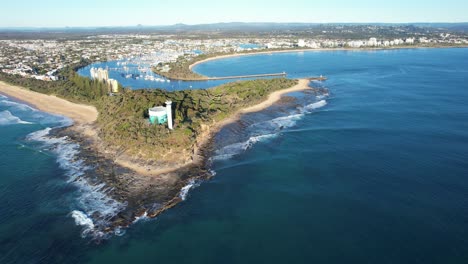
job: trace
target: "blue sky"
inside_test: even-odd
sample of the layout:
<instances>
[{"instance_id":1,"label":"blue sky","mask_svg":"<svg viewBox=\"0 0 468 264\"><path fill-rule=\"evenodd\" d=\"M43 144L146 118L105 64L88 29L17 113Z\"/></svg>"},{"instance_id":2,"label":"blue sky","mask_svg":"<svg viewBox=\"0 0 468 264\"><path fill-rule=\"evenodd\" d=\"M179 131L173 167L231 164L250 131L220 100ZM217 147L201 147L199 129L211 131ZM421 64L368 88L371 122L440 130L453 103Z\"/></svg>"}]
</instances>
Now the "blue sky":
<instances>
[{"instance_id":1,"label":"blue sky","mask_svg":"<svg viewBox=\"0 0 468 264\"><path fill-rule=\"evenodd\" d=\"M356 0L352 1L336 0L315 1L311 0L272 0L268 1L262 0L200 0L196 1L180 0L169 0L165 1L155 0L124 1L118 0L80 0L76 1L56 0L23 0L19 1L5 0L0 11L0 27L53 27L76 26L124 26L141 24L146 25L168 25L177 23L194 24L222 22L307 22L316 23L339 22L468 22L468 0L447 0L443 1L427 0L393 0L384 2L377 0Z\"/></svg>"}]
</instances>

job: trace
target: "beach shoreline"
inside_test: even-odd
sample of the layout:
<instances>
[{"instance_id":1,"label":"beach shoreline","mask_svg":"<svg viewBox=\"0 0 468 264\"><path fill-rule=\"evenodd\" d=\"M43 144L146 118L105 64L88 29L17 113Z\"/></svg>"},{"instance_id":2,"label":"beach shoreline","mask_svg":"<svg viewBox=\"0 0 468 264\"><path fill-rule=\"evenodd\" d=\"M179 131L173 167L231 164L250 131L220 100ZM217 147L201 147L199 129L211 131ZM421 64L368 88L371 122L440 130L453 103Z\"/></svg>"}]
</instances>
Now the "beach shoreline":
<instances>
[{"instance_id":1,"label":"beach shoreline","mask_svg":"<svg viewBox=\"0 0 468 264\"><path fill-rule=\"evenodd\" d=\"M80 155L90 165L94 165L93 177L98 177L100 181L104 182L112 189L113 197L128 204L127 208L112 220L112 228L106 227L101 228L106 232L111 232L113 228L128 227L139 217L143 215L152 218L183 201L182 190L193 180L204 180L212 177L208 167L209 160L214 142L214 136L225 126L237 121L244 114L261 111L278 102L282 96L288 93L306 90L309 86L310 80L300 78L295 86L273 92L264 100L252 106L240 109L230 116L222 120L205 125L197 136L194 144L190 162L170 167L148 167L144 160L137 161L121 157L114 151L103 143L99 136L98 130L95 124L99 113L94 106L76 104L55 96L38 93L21 87L0 82L0 93L31 105L42 111L65 116L71 118L74 122L70 127L59 128L54 132L54 136L65 136L80 144Z\"/></svg>"},{"instance_id":2,"label":"beach shoreline","mask_svg":"<svg viewBox=\"0 0 468 264\"><path fill-rule=\"evenodd\" d=\"M388 47L366 48L320 48L312 49L314 48L296 49L292 49L270 50L271 51L265 50L255 51L243 53L238 53L223 55L216 56L212 57L192 63L188 66L189 70L193 72L193 69L197 65L211 61L229 58L238 57L260 55L266 54L285 53L315 52L328 51L373 51L390 50L413 49L422 49L445 48L467 48L468 46L433 46L429 47L421 46L402 46L400 47ZM201 75L205 78L210 78L208 77L195 72L194 73ZM206 80L202 78L201 80Z\"/></svg>"},{"instance_id":3,"label":"beach shoreline","mask_svg":"<svg viewBox=\"0 0 468 264\"><path fill-rule=\"evenodd\" d=\"M278 102L285 95L289 93L303 91L309 89L310 80L306 79L297 79L298 83L291 87L284 89L272 92L266 99L259 103L255 105L245 108L241 109L230 116L209 126L202 130L202 132L197 138L194 151L194 163L198 162L204 158L202 153L207 147L214 136L224 127L237 121L245 114L257 112L264 110Z\"/></svg>"},{"instance_id":4,"label":"beach shoreline","mask_svg":"<svg viewBox=\"0 0 468 264\"><path fill-rule=\"evenodd\" d=\"M74 103L64 99L52 95L48 95L32 91L21 87L8 84L4 82L0 81L0 92L6 95L24 102L38 109L39 110L53 114L62 115L72 119L77 125L88 125L94 123L98 117L98 110L93 106Z\"/></svg>"},{"instance_id":5,"label":"beach shoreline","mask_svg":"<svg viewBox=\"0 0 468 264\"><path fill-rule=\"evenodd\" d=\"M74 103L64 99L52 95L48 95L32 91L21 87L8 84L0 81L0 93L2 93L31 105L42 111L54 114L62 115L73 120L74 124L69 128L81 134L94 142L95 145L99 145L98 130L92 125L98 119L98 110L93 106ZM174 167L156 168L152 168L138 163L132 162L125 158L116 156L113 161L121 166L132 170L142 175L151 176L156 176L171 173L176 171L182 167L189 166L200 162L202 155L200 151L216 132L226 125L236 121L244 114L261 111L279 101L283 95L293 92L305 90L309 87L310 80L305 79L298 79L298 83L292 87L285 89L273 92L263 101L253 106L241 109L225 119L215 123L204 129L196 139L196 147L193 152L192 161Z\"/></svg>"}]
</instances>

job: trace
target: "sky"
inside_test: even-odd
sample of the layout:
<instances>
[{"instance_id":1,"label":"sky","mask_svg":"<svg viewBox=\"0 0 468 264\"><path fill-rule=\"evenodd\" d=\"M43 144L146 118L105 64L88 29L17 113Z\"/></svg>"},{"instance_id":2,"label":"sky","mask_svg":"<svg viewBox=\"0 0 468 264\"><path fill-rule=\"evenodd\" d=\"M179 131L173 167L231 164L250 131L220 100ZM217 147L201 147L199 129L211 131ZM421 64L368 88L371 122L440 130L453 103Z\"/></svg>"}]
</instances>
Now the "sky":
<instances>
[{"instance_id":1,"label":"sky","mask_svg":"<svg viewBox=\"0 0 468 264\"><path fill-rule=\"evenodd\" d=\"M76 1L56 0L23 0L19 1L3 0L0 12L0 27L67 27L123 26L146 25L170 25L178 23L191 24L199 24L223 22L302 22L306 23L363 22L401 23L414 22L468 22L468 0L393 0L389 1L369 0L281 0L235 0L200 0L196 1L182 0L141 0L137 1L111 0L80 0Z\"/></svg>"}]
</instances>

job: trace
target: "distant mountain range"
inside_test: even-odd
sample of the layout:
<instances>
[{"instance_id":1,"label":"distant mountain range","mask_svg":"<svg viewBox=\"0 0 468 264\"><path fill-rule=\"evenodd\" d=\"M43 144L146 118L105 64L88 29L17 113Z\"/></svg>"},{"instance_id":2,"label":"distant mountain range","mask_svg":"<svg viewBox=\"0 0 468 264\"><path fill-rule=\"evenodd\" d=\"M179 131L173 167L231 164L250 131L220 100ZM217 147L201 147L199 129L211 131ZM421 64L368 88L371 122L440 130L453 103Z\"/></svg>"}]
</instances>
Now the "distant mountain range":
<instances>
[{"instance_id":1,"label":"distant mountain range","mask_svg":"<svg viewBox=\"0 0 468 264\"><path fill-rule=\"evenodd\" d=\"M335 25L354 26L372 25L377 26L415 26L420 27L443 28L453 30L457 30L468 31L468 22L458 23L254 23L234 22L229 23L200 24L196 25L177 24L169 26L153 27L154 28L182 30L237 30L283 30L288 29L295 30L299 29L312 28L325 25L331 26Z\"/></svg>"},{"instance_id":2,"label":"distant mountain range","mask_svg":"<svg viewBox=\"0 0 468 264\"><path fill-rule=\"evenodd\" d=\"M431 28L451 32L457 32L468 33L468 22L460 23L325 23L256 23L233 22L229 23L221 23L190 25L182 24L155 26L138 25L134 26L110 27L64 27L60 28L46 27L30 27L0 28L0 38L3 39L57 38L57 37L78 38L85 36L103 34L132 34L136 33L147 34L185 34L190 35L191 33L198 34L205 34L210 35L223 33L229 35L259 34L280 33L286 33L296 31L316 31L319 29L328 30L332 27L337 26L368 26L401 27Z\"/></svg>"}]
</instances>

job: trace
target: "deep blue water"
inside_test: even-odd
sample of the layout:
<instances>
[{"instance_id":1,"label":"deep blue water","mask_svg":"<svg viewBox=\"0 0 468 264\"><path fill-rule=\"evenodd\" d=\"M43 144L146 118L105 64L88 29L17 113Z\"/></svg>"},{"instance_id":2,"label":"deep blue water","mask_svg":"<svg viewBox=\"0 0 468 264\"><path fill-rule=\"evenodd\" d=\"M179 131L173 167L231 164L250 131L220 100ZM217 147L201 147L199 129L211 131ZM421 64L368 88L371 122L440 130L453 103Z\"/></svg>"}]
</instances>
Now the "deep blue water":
<instances>
[{"instance_id":1,"label":"deep blue water","mask_svg":"<svg viewBox=\"0 0 468 264\"><path fill-rule=\"evenodd\" d=\"M77 226L70 214L71 210L91 211L81 203L83 186L70 183L70 168L56 163L58 152L55 147L44 147L44 143L25 138L32 132L63 123L58 117L33 117L30 112L13 107L3 98L0 104L0 173L0 263L152 263L455 263L468 263L468 49L416 49L418 50L312 52L249 56L209 62L195 67L199 73L215 76L287 71L293 78L324 74L330 79L324 83L311 85L329 88L329 96L318 98L310 92L290 94L297 100L274 106L262 112L244 116L240 121L223 129L216 138L217 147L212 166L218 175L189 192L187 200L154 220L145 220L133 225L124 235L112 237L100 245L94 245L88 237L82 238L83 226ZM24 124L11 115L34 124Z\"/></svg>"}]
</instances>

